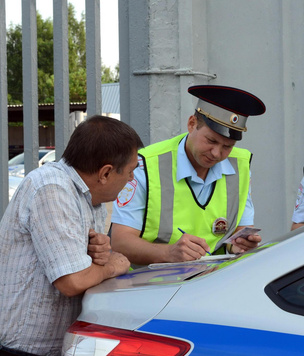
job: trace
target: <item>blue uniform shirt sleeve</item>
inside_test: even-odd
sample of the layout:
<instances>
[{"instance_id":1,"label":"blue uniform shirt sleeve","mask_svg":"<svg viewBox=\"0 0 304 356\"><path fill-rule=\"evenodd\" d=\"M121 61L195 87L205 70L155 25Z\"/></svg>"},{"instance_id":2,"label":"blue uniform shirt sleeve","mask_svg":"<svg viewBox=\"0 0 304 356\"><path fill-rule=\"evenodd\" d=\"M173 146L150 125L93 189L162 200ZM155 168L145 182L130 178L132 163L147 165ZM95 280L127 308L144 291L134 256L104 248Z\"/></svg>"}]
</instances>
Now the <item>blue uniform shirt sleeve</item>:
<instances>
[{"instance_id":1,"label":"blue uniform shirt sleeve","mask_svg":"<svg viewBox=\"0 0 304 356\"><path fill-rule=\"evenodd\" d=\"M128 226L141 231L142 229L144 215L146 203L146 179L144 170L143 170L142 166L134 169L134 178L132 182L128 182L127 184L119 194L117 199L113 202L113 206L111 218L111 222L119 224Z\"/></svg>"},{"instance_id":2,"label":"blue uniform shirt sleeve","mask_svg":"<svg viewBox=\"0 0 304 356\"><path fill-rule=\"evenodd\" d=\"M301 181L298 189L297 196L295 204L294 211L292 217L292 222L297 223L303 223L304 221L304 194L303 196L304 190L304 176Z\"/></svg>"}]
</instances>

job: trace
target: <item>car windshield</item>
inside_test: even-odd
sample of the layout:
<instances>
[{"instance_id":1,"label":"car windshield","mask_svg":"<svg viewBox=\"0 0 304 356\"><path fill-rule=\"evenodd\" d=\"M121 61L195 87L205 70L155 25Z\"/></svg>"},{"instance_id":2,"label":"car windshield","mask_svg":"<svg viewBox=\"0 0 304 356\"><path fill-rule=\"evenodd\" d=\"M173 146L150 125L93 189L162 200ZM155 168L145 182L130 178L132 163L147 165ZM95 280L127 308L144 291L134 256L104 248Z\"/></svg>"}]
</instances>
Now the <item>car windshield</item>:
<instances>
[{"instance_id":1,"label":"car windshield","mask_svg":"<svg viewBox=\"0 0 304 356\"><path fill-rule=\"evenodd\" d=\"M9 160L8 163L10 165L15 165L24 164L24 153L22 153L18 155ZM51 151L49 150L39 150L39 160L49 152Z\"/></svg>"},{"instance_id":2,"label":"car windshield","mask_svg":"<svg viewBox=\"0 0 304 356\"><path fill-rule=\"evenodd\" d=\"M11 165L25 164L24 163L24 153L22 153L18 155L9 160L8 164Z\"/></svg>"},{"instance_id":3,"label":"car windshield","mask_svg":"<svg viewBox=\"0 0 304 356\"><path fill-rule=\"evenodd\" d=\"M42 161L41 163L44 164L48 162L52 162L55 161L56 157L55 156L55 151L53 151L46 155L45 156Z\"/></svg>"}]
</instances>

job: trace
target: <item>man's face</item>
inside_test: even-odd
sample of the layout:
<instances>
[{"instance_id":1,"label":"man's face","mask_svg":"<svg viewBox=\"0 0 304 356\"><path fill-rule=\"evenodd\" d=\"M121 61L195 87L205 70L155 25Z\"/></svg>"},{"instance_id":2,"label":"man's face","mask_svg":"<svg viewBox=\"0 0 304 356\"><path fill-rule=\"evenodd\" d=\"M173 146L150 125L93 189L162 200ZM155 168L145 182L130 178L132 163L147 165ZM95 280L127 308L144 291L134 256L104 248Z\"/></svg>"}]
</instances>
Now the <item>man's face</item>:
<instances>
[{"instance_id":1,"label":"man's face","mask_svg":"<svg viewBox=\"0 0 304 356\"><path fill-rule=\"evenodd\" d=\"M198 129L197 126L197 119L195 116L191 116L188 121L188 129L189 133L186 144L186 152L189 159L199 176L203 175L204 176L207 171L217 163L227 158L236 142L236 141L225 137L212 130L205 124Z\"/></svg>"}]
</instances>

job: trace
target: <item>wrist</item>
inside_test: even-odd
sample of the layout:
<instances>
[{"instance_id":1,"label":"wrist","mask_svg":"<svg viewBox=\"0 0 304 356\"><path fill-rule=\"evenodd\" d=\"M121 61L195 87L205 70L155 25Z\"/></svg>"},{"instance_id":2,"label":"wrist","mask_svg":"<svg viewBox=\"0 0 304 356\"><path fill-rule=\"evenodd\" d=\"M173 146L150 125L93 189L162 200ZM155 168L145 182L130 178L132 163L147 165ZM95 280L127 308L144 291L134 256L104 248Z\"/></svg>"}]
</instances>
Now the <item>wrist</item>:
<instances>
[{"instance_id":1,"label":"wrist","mask_svg":"<svg viewBox=\"0 0 304 356\"><path fill-rule=\"evenodd\" d=\"M158 243L156 244L152 244L151 248L155 248L153 255L154 256L153 261L153 263L159 263L174 262L173 260L172 262L172 257L171 246L173 245Z\"/></svg>"},{"instance_id":2,"label":"wrist","mask_svg":"<svg viewBox=\"0 0 304 356\"><path fill-rule=\"evenodd\" d=\"M106 267L106 273L107 277L105 278L111 278L115 276L116 274L116 270L114 264L107 262L109 263L107 263L103 266Z\"/></svg>"},{"instance_id":3,"label":"wrist","mask_svg":"<svg viewBox=\"0 0 304 356\"><path fill-rule=\"evenodd\" d=\"M97 268L99 276L100 281L98 282L100 283L107 279L112 278L114 275L115 277L115 266L112 264L108 262L107 263L103 265L98 265L100 264L93 263L94 267Z\"/></svg>"}]
</instances>

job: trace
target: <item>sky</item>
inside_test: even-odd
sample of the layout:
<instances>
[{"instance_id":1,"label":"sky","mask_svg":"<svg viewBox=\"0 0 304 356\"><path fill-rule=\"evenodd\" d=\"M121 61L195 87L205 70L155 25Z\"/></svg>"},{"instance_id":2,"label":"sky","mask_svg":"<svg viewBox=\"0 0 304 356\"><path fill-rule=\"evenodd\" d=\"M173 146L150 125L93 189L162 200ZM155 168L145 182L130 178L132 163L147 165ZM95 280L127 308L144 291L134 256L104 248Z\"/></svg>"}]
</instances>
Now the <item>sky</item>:
<instances>
[{"instance_id":1,"label":"sky","mask_svg":"<svg viewBox=\"0 0 304 356\"><path fill-rule=\"evenodd\" d=\"M101 18L100 17L101 35L101 54L102 64L113 69L115 68L119 61L118 29L118 0L100 0ZM17 24L21 24L22 13L21 6L21 0L5 0L6 8L6 26L8 27L10 23ZM37 9L44 19L53 18L53 0L36 0L36 7ZM82 12L85 13L85 0L68 0L68 2L73 4L76 11L76 16L79 21ZM109 30L110 27L111 33Z\"/></svg>"}]
</instances>

